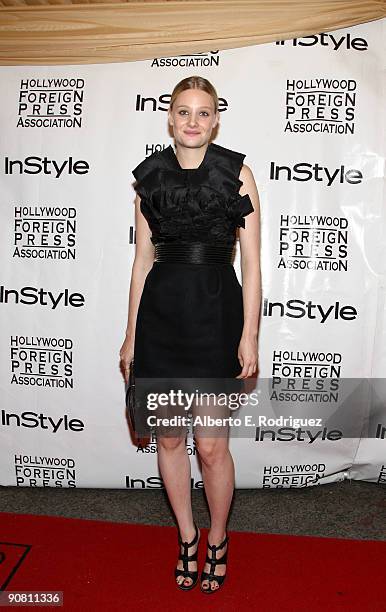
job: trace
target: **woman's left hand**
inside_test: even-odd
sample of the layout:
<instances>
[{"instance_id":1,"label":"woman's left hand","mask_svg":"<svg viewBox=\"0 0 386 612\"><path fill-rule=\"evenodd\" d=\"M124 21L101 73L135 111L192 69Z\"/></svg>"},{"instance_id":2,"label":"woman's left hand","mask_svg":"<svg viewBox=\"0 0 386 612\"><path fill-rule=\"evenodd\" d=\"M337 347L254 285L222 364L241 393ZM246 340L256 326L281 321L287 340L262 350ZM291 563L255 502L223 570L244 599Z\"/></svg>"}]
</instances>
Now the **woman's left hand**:
<instances>
[{"instance_id":1,"label":"woman's left hand","mask_svg":"<svg viewBox=\"0 0 386 612\"><path fill-rule=\"evenodd\" d=\"M257 337L253 336L242 335L239 345L238 350L238 358L240 362L242 369L241 373L235 378L246 378L257 372L258 353L257 346Z\"/></svg>"}]
</instances>

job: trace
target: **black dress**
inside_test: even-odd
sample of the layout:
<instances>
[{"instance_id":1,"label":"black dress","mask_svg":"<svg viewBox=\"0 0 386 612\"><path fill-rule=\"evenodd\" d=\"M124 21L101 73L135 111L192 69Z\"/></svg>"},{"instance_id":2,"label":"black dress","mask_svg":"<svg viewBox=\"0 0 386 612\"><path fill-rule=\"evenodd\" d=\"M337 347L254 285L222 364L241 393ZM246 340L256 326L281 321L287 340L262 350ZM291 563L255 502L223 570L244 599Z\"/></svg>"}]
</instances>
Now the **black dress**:
<instances>
[{"instance_id":1,"label":"black dress","mask_svg":"<svg viewBox=\"0 0 386 612\"><path fill-rule=\"evenodd\" d=\"M237 354L243 327L243 302L242 289L232 264L155 262L146 277L137 315L134 352L134 371L136 377L153 378L197 377L202 378L235 378L242 370ZM195 169L181 169L172 145L145 158L132 172L136 180L135 188L141 199L140 208L152 232L152 244L177 242L181 245L192 242L235 246L237 227L245 227L244 217L254 211L249 195L240 196L239 191L242 182L239 177L245 155L210 142L201 165Z\"/></svg>"}]
</instances>

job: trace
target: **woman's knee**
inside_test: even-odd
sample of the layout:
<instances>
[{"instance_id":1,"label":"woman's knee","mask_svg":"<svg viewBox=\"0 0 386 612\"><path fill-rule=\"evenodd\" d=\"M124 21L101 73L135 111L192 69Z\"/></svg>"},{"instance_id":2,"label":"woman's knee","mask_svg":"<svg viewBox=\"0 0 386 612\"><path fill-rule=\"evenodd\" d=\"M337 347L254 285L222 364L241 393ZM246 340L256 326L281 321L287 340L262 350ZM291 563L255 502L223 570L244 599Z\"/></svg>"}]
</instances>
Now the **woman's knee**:
<instances>
[{"instance_id":1,"label":"woman's knee","mask_svg":"<svg viewBox=\"0 0 386 612\"><path fill-rule=\"evenodd\" d=\"M161 448L162 450L171 451L185 447L185 438L182 436L174 436L176 437L168 436L157 436L157 442L158 448Z\"/></svg>"},{"instance_id":2,"label":"woman's knee","mask_svg":"<svg viewBox=\"0 0 386 612\"><path fill-rule=\"evenodd\" d=\"M205 463L209 465L222 461L229 451L227 441L222 439L209 439L204 437L199 439L199 437L195 439L196 447L200 456L201 460Z\"/></svg>"}]
</instances>

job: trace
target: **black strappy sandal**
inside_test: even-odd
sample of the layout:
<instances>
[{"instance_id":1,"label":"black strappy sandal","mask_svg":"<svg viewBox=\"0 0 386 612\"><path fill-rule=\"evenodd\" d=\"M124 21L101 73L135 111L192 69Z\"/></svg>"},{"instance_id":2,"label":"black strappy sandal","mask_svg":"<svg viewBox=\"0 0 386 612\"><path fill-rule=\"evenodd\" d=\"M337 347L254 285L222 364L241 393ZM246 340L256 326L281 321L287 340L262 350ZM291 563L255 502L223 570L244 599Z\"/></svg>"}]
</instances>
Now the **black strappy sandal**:
<instances>
[{"instance_id":1,"label":"black strappy sandal","mask_svg":"<svg viewBox=\"0 0 386 612\"><path fill-rule=\"evenodd\" d=\"M201 576L201 591L205 593L213 593L219 590L223 584L227 574L222 575L218 575L214 574L216 566L222 564L226 564L227 560L228 546L226 551L223 556L216 560L216 551L222 549L229 540L228 534L226 536L222 543L218 546L207 544L208 548L212 551L212 558L209 558L208 553L205 561L210 563L210 573L202 571ZM217 582L219 586L215 589L210 588L213 581ZM204 588L202 585L202 581L208 581L208 587Z\"/></svg>"},{"instance_id":2,"label":"black strappy sandal","mask_svg":"<svg viewBox=\"0 0 386 612\"><path fill-rule=\"evenodd\" d=\"M198 529L195 523L194 524L196 532L194 538L190 543L182 541L179 531L178 534L178 538L179 544L184 546L184 551L182 554L180 548L180 553L178 559L183 560L183 570L175 568L174 572L176 580L180 576L184 576L184 578L191 578L193 582L189 585L184 585L184 581L180 584L176 582L177 587L183 590L189 590L193 588L197 583L198 577L198 570L188 570L188 561L197 561L198 553L198 545L196 550L197 551L188 557L188 548L192 547L196 543L198 539L199 533Z\"/></svg>"}]
</instances>

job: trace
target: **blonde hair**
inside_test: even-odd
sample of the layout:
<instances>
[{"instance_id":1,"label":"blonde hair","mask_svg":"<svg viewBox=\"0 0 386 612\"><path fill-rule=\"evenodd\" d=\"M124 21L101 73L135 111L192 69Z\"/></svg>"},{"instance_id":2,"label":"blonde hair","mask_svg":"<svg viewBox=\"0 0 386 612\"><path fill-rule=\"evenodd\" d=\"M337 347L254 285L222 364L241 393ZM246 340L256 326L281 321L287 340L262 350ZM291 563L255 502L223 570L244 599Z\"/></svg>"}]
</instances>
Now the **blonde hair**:
<instances>
[{"instance_id":1,"label":"blonde hair","mask_svg":"<svg viewBox=\"0 0 386 612\"><path fill-rule=\"evenodd\" d=\"M190 89L199 89L208 93L212 97L214 104L214 109L216 113L219 107L219 103L218 96L216 90L212 84L206 79L202 77L198 76L192 76L183 79L175 86L171 95L170 106L170 110L172 110L173 105L178 95L183 91Z\"/></svg>"}]
</instances>

